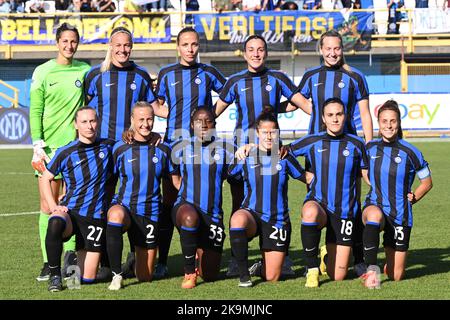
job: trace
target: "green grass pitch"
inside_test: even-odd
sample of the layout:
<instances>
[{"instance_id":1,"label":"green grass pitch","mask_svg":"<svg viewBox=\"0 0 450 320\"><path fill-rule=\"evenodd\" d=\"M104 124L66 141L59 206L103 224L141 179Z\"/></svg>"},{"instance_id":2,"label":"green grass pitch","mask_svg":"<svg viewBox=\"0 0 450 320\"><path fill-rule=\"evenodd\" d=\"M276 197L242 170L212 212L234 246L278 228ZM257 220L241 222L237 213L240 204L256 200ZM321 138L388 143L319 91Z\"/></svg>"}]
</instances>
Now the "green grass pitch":
<instances>
[{"instance_id":1,"label":"green grass pitch","mask_svg":"<svg viewBox=\"0 0 450 320\"><path fill-rule=\"evenodd\" d=\"M109 292L106 283L82 286L81 290L65 290L59 293L48 293L46 281L39 283L35 279L39 272L42 264L38 234L38 215L32 213L39 210L37 183L30 168L31 150L0 150L0 287L0 299L139 299L152 300L165 299L200 300L204 299L299 300L326 299L384 299L388 300L411 299L427 300L450 299L450 216L448 206L450 195L448 184L450 177L450 167L449 162L450 142L426 142L418 141L414 143L423 153L430 165L433 177L434 187L424 199L413 207L415 224L412 233L405 280L397 283L388 280L382 275L382 290L367 290L355 276L350 268L346 281L332 282L325 276L321 276L321 286L316 289L304 288L305 280L302 276L304 269L304 262L301 250L299 221L300 209L305 193L305 186L299 182L291 180L289 188L289 203L293 228L290 252L295 264L296 277L273 284L262 282L256 279L256 285L252 288L245 289L237 287L237 279L229 279L225 277L226 268L230 255L229 236L226 240L222 260L221 279L213 283L204 283L201 279L194 290L184 290L180 288L182 277L182 258L177 231L174 234L169 259L170 278L141 284L134 279L126 280L124 289L117 292ZM227 227L230 208L230 194L228 185L224 185L224 200L225 222ZM257 239L250 242L249 253L250 264L260 258ZM380 247L379 256L379 265L384 264L384 253ZM128 251L128 241L125 237L124 260ZM21 215L7 215L14 213L30 213ZM368 190L363 187L363 194Z\"/></svg>"}]
</instances>

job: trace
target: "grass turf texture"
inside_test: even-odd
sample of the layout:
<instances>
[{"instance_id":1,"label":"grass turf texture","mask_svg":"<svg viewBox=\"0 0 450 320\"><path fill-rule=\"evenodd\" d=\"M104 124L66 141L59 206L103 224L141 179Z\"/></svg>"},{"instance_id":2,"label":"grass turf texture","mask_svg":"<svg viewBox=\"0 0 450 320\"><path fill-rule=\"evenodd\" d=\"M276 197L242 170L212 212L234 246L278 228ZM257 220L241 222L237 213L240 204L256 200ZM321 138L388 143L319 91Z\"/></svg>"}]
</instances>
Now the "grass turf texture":
<instances>
[{"instance_id":1,"label":"grass turf texture","mask_svg":"<svg viewBox=\"0 0 450 320\"><path fill-rule=\"evenodd\" d=\"M125 288L117 292L109 292L106 283L82 286L81 290L65 290L59 293L48 293L46 282L35 281L42 265L38 234L38 215L2 216L8 213L34 212L39 210L37 183L30 166L31 150L0 150L0 200L3 206L0 210L0 299L144 299L148 300L167 299L198 300L205 299L242 299L263 300L282 299L287 300L338 299L384 299L388 300L409 299L431 300L440 299L450 299L450 239L449 235L450 217L447 206L450 199L447 182L450 176L450 167L448 163L448 154L450 150L450 143L442 142L414 142L430 164L433 176L434 187L424 199L414 206L414 225L412 232L405 280L397 283L387 280L386 276L382 275L382 290L367 290L355 276L350 268L346 281L332 282L325 276L320 276L320 287L316 289L305 288L304 263L300 238L300 210L305 194L305 186L297 181L290 180L289 193L289 201L293 231L290 250L290 255L294 262L295 277L274 284L262 282L258 278L254 278L256 286L248 289L238 288L236 278L229 279L224 276L230 255L230 248L228 230L222 260L221 279L213 283L205 283L200 279L196 288L192 290L184 290L180 288L183 274L181 249L179 243L179 236L175 230L169 257L170 278L149 283L138 283L135 279L125 280ZM249 245L249 265L261 258L256 238ZM227 227L231 202L229 187L225 182L224 199L225 223ZM378 256L381 269L384 262L384 253L381 247ZM128 252L128 241L125 235L123 260ZM363 196L367 191L367 187L363 185ZM323 243L325 231L322 231Z\"/></svg>"}]
</instances>

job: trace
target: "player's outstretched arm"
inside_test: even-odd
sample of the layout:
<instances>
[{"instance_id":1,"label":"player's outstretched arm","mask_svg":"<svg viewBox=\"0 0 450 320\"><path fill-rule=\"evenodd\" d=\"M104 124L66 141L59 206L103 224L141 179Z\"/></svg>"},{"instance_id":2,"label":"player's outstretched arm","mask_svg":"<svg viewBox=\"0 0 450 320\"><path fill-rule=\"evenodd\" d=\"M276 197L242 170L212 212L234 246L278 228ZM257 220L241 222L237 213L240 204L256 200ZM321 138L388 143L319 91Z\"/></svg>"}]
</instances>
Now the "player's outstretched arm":
<instances>
[{"instance_id":1,"label":"player's outstretched arm","mask_svg":"<svg viewBox=\"0 0 450 320\"><path fill-rule=\"evenodd\" d=\"M373 138L373 125L372 118L370 112L369 105L369 101L368 99L364 99L358 102L360 113L364 136L366 143L372 140Z\"/></svg>"},{"instance_id":2,"label":"player's outstretched arm","mask_svg":"<svg viewBox=\"0 0 450 320\"><path fill-rule=\"evenodd\" d=\"M290 102L291 102L289 106L287 107L286 112L294 111L298 108L299 108L307 114L310 115L312 112L312 102L308 99L307 99L300 93L298 92L292 96Z\"/></svg>"},{"instance_id":3,"label":"player's outstretched arm","mask_svg":"<svg viewBox=\"0 0 450 320\"><path fill-rule=\"evenodd\" d=\"M230 105L219 98L214 106L214 110L216 117L221 116L219 115L223 113L223 111Z\"/></svg>"},{"instance_id":4,"label":"player's outstretched arm","mask_svg":"<svg viewBox=\"0 0 450 320\"><path fill-rule=\"evenodd\" d=\"M51 187L51 181L53 180L54 176L52 173L47 170L46 169L41 177L40 176L41 182L42 192L45 199L49 207L50 211L50 213L61 212L68 212L68 208L63 206L59 206L54 199Z\"/></svg>"},{"instance_id":5,"label":"player's outstretched arm","mask_svg":"<svg viewBox=\"0 0 450 320\"><path fill-rule=\"evenodd\" d=\"M368 171L367 169L363 169L362 171L361 169L362 175L362 177L365 183L369 186L371 186L371 185L368 175Z\"/></svg>"}]
</instances>

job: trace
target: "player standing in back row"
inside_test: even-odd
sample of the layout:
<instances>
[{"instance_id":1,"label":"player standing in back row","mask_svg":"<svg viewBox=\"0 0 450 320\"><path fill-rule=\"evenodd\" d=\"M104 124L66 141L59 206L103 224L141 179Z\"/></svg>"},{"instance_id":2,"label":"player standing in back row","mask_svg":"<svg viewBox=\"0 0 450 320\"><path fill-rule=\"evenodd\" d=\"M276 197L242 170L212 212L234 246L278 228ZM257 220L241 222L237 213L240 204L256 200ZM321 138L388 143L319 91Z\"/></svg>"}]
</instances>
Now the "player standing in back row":
<instances>
[{"instance_id":1,"label":"player standing in back row","mask_svg":"<svg viewBox=\"0 0 450 320\"><path fill-rule=\"evenodd\" d=\"M50 271L48 267L45 243L49 214L49 206L43 195L41 174L45 171L45 166L55 154L56 149L65 145L75 139L75 129L73 123L74 116L77 109L84 105L83 84L84 78L90 67L88 64L73 59L78 47L80 37L77 29L65 22L56 30L56 43L58 50L57 57L37 67L33 73L30 94L30 127L33 144L33 152L32 165L37 174L40 198L39 234L44 264L40 274L37 278L38 281L45 281L49 279ZM68 265L76 264L75 245L74 239L65 243L65 252L63 274ZM59 196L62 185L61 175L57 175L51 183L54 200L58 201Z\"/></svg>"},{"instance_id":2,"label":"player standing in back row","mask_svg":"<svg viewBox=\"0 0 450 320\"><path fill-rule=\"evenodd\" d=\"M308 133L315 134L323 131L322 124L322 106L327 99L334 98L339 98L344 104L344 109L346 118L344 126L344 133L357 135L356 125L354 119L356 115L360 114L365 141L367 142L371 140L373 136L373 126L369 108L369 89L364 74L357 69L346 64L343 49L343 41L341 36L336 30L329 30L321 35L319 42L319 50L323 60L323 64L306 71L298 87L297 92L301 93L304 97L311 100L313 105ZM362 241L363 226L360 218L357 218L356 224L353 251L354 261L354 270L358 276L364 274L366 267L363 260ZM358 193L360 193L360 180L358 180ZM309 169L309 163L306 163L304 168ZM361 217L360 211L357 216Z\"/></svg>"},{"instance_id":3,"label":"player standing in back row","mask_svg":"<svg viewBox=\"0 0 450 320\"><path fill-rule=\"evenodd\" d=\"M177 48L180 59L178 63L172 64L162 68L159 73L157 83L156 94L161 105L165 103L169 106L169 113L167 117L167 127L164 141L171 146L181 138L191 139L191 113L200 106L213 109L211 91L220 92L225 82L225 78L215 67L197 62L199 47L199 35L193 28L187 27L180 31L177 37ZM161 278L168 275L167 260L174 228L171 218L171 211L177 196L178 191L169 179L163 179L163 209L160 222L160 242L158 263L154 274L155 278Z\"/></svg>"}]
</instances>

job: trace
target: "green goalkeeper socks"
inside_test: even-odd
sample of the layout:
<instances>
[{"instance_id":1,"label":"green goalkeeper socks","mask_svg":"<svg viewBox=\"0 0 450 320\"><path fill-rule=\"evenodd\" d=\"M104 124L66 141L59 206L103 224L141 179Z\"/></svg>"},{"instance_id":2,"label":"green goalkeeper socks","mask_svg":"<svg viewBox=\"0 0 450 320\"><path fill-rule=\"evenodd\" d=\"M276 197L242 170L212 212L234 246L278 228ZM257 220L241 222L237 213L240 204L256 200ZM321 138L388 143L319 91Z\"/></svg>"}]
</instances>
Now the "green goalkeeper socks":
<instances>
[{"instance_id":1,"label":"green goalkeeper socks","mask_svg":"<svg viewBox=\"0 0 450 320\"><path fill-rule=\"evenodd\" d=\"M39 228L40 244L44 263L48 262L46 250L45 240L46 238L48 223L49 215L45 213L41 212L39 218Z\"/></svg>"},{"instance_id":2,"label":"green goalkeeper socks","mask_svg":"<svg viewBox=\"0 0 450 320\"><path fill-rule=\"evenodd\" d=\"M72 236L69 240L64 243L63 247L65 252L70 251L75 251L76 245L75 235L72 235Z\"/></svg>"}]
</instances>

